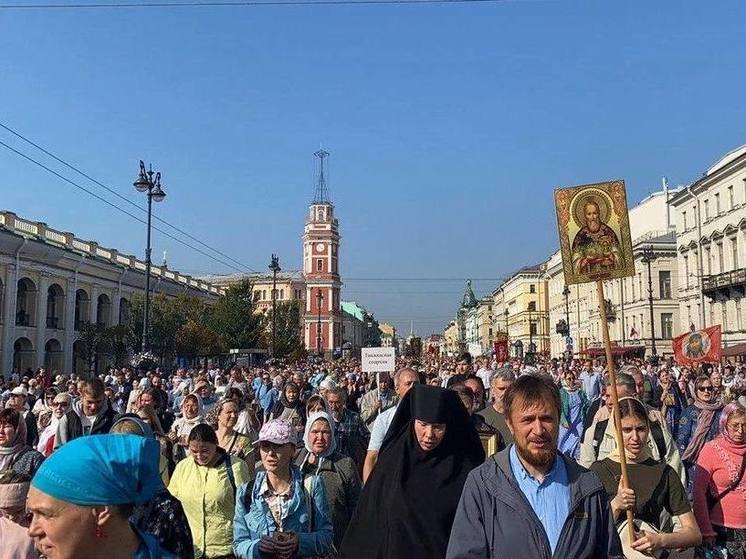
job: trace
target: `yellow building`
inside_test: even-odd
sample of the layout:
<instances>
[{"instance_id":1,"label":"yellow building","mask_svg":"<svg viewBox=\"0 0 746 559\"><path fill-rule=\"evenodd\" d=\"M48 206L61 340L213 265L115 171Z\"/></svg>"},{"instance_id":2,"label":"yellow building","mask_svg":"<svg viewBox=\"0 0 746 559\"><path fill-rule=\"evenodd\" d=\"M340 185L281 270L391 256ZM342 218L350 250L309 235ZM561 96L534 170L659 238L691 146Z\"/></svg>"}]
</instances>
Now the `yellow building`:
<instances>
[{"instance_id":1,"label":"yellow building","mask_svg":"<svg viewBox=\"0 0 746 559\"><path fill-rule=\"evenodd\" d=\"M248 280L252 283L254 301L259 312L265 313L272 307L272 292L273 278L271 274L247 274L237 273L223 275L203 276L204 280L215 286L224 287L239 283L244 280ZM304 314L306 286L302 271L289 271L277 273L276 288L277 292L276 301L281 303L295 300L299 301L301 316Z\"/></svg>"},{"instance_id":2,"label":"yellow building","mask_svg":"<svg viewBox=\"0 0 746 559\"><path fill-rule=\"evenodd\" d=\"M549 350L549 314L546 263L523 267L494 290L492 295L493 303L493 331L507 332L511 346L511 355L518 356L524 355L533 349L537 353L547 354Z\"/></svg>"},{"instance_id":3,"label":"yellow building","mask_svg":"<svg viewBox=\"0 0 746 559\"><path fill-rule=\"evenodd\" d=\"M444 330L444 348L446 355L452 356L457 354L459 351L461 346L460 329L456 321L451 321Z\"/></svg>"},{"instance_id":4,"label":"yellow building","mask_svg":"<svg viewBox=\"0 0 746 559\"><path fill-rule=\"evenodd\" d=\"M383 322L385 323L379 323L378 328L380 332L381 342L381 347L395 347L394 341L396 337L396 331L395 327L391 324Z\"/></svg>"}]
</instances>

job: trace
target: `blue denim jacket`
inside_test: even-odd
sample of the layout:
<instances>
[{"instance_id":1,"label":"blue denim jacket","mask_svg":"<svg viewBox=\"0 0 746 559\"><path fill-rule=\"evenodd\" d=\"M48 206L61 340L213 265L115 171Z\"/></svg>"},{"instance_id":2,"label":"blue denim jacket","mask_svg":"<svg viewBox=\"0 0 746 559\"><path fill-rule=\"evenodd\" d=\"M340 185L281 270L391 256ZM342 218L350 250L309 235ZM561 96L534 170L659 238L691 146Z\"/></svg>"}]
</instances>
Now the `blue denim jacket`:
<instances>
[{"instance_id":1,"label":"blue denim jacket","mask_svg":"<svg viewBox=\"0 0 746 559\"><path fill-rule=\"evenodd\" d=\"M310 503L313 507L313 526L309 526L310 520L302 474L297 466L292 466L293 488L292 497L282 522L284 531L293 531L298 535L299 543L297 558L322 556L331 548L333 539L333 529L326 499L323 481L318 475L312 479ZM254 482L242 485L237 492L233 530L234 534L233 550L238 559L258 559L262 557L258 545L262 537L277 530L272 514L265 500L260 494L260 489L266 477L266 471L258 471Z\"/></svg>"}]
</instances>

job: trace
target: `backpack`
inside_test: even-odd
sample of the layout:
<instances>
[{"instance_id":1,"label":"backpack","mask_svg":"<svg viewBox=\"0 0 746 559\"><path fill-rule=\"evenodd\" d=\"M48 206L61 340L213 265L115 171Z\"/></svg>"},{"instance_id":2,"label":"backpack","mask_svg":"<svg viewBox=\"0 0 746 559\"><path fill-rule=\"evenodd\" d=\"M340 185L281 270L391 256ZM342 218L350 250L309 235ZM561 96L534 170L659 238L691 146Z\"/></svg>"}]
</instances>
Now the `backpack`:
<instances>
[{"instance_id":1,"label":"backpack","mask_svg":"<svg viewBox=\"0 0 746 559\"><path fill-rule=\"evenodd\" d=\"M658 462L665 462L666 458L666 444L661 425L656 421L650 421L650 433L652 437L659 454L659 458ZM606 431L609 419L603 421L599 421L595 424L592 443L595 456L595 459L598 460L601 442Z\"/></svg>"}]
</instances>

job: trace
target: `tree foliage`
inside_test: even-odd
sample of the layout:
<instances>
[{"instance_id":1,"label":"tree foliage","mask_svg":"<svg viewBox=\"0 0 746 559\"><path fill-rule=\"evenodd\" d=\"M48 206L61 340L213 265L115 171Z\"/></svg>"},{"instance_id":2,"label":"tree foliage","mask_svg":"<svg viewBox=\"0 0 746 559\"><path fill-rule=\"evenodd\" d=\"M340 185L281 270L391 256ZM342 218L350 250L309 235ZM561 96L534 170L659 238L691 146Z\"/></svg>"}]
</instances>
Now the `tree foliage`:
<instances>
[{"instance_id":1,"label":"tree foliage","mask_svg":"<svg viewBox=\"0 0 746 559\"><path fill-rule=\"evenodd\" d=\"M303 350L303 343L301 337L300 308L299 302L295 301L279 302L276 303L276 345L274 349L274 357L293 357ZM264 317L264 329L267 347L271 347L272 335L273 313L271 309Z\"/></svg>"},{"instance_id":2,"label":"tree foliage","mask_svg":"<svg viewBox=\"0 0 746 559\"><path fill-rule=\"evenodd\" d=\"M227 349L243 349L260 347L262 342L262 317L256 312L253 296L253 288L250 281L245 280L237 284L231 285L224 294L210 310L208 324Z\"/></svg>"}]
</instances>

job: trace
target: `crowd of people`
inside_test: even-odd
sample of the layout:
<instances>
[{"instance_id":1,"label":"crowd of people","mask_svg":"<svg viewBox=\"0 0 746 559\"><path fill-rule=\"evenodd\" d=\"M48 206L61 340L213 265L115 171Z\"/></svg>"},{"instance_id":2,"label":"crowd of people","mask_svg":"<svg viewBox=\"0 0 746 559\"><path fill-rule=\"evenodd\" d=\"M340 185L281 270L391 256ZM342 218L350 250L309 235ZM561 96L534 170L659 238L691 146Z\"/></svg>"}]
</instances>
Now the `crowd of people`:
<instances>
[{"instance_id":1,"label":"crowd of people","mask_svg":"<svg viewBox=\"0 0 746 559\"><path fill-rule=\"evenodd\" d=\"M613 388L602 362L543 360L531 365L518 358L504 363L464 354L425 361L399 359L395 373L367 374L356 359L294 363L270 362L259 368L241 366L142 370L123 367L83 378L42 370L0 378L0 559L177 558L191 559L392 558L416 559L689 557L746 559L746 366L727 364L688 369L669 360L656 365L636 360L619 363ZM612 392L616 387L623 449L617 443ZM628 484L622 480L622 456L626 457Z\"/></svg>"}]
</instances>

